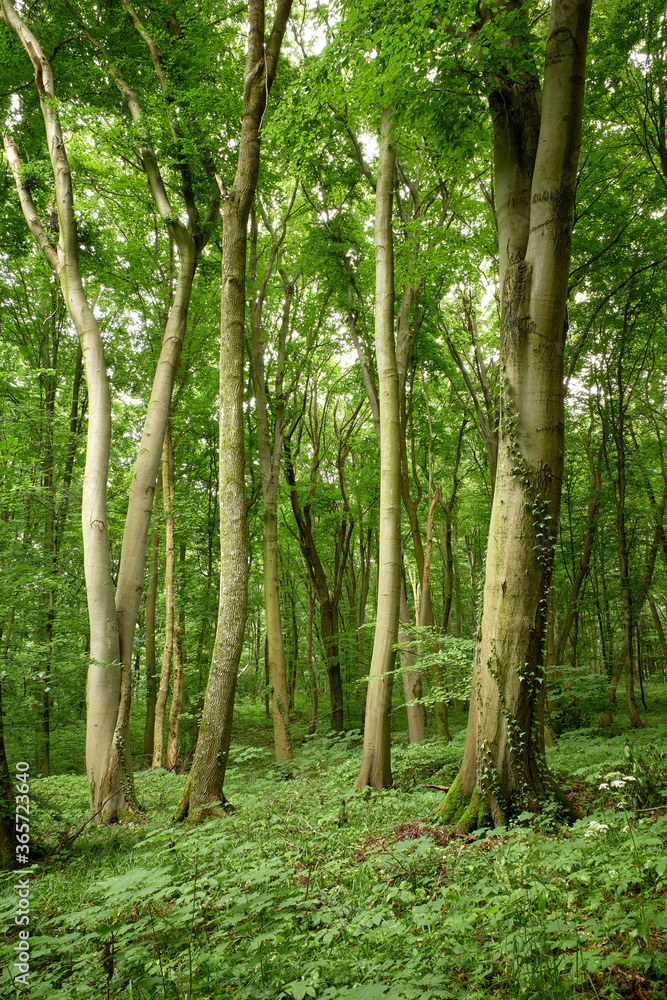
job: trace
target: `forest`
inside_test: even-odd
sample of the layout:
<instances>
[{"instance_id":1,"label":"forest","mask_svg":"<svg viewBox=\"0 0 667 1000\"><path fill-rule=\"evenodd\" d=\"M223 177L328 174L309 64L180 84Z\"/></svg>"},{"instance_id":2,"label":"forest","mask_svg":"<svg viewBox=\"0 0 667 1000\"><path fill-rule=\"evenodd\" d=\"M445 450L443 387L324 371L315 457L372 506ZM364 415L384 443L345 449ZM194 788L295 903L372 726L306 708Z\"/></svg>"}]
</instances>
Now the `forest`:
<instances>
[{"instance_id":1,"label":"forest","mask_svg":"<svg viewBox=\"0 0 667 1000\"><path fill-rule=\"evenodd\" d=\"M0 0L3 237L0 246L0 996L16 998L445 1000L449 998L664 1000L667 995L667 375L667 6L659 0L355 0L104 0Z\"/></svg>"}]
</instances>

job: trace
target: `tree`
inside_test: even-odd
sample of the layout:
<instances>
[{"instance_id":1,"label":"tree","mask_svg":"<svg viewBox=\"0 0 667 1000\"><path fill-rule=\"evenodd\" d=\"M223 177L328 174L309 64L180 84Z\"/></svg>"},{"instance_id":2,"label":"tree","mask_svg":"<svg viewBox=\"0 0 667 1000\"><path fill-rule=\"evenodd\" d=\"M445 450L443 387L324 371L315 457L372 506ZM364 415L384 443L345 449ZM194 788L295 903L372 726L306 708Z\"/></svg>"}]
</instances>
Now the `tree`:
<instances>
[{"instance_id":1,"label":"tree","mask_svg":"<svg viewBox=\"0 0 667 1000\"><path fill-rule=\"evenodd\" d=\"M98 820L116 820L124 802L132 802L132 763L127 735L131 697L131 659L145 567L146 544L158 465L175 376L183 342L197 256L205 244L220 207L217 197L213 198L206 218L200 226L187 164L181 160L184 194L190 224L186 227L175 215L146 129L139 100L103 46L83 25L84 36L101 53L143 140L139 156L153 199L179 252L179 271L164 332L130 490L118 577L115 588L111 570L106 498L111 438L111 400L101 333L85 290L79 259L79 243L69 160L55 96L54 75L41 45L8 0L2 5L3 19L19 39L33 64L55 186L58 241L54 244L40 218L18 157L18 148L11 136L5 135L5 146L28 227L58 277L67 308L81 340L90 405L82 510L84 557L91 637L87 693L87 768L92 812ZM157 48L128 1L123 6L148 49L163 93L167 84Z\"/></svg>"},{"instance_id":2,"label":"tree","mask_svg":"<svg viewBox=\"0 0 667 1000\"><path fill-rule=\"evenodd\" d=\"M177 817L195 819L206 808L225 802L223 787L229 748L236 681L246 621L248 569L245 482L244 478L243 343L246 295L247 225L258 179L262 122L277 68L279 54L291 9L291 0L279 0L269 38L265 41L265 0L249 0L247 53L243 84L243 114L236 171L232 187L228 190L220 177L219 182L223 203L223 227L219 418L220 585L217 629L204 704L201 727L191 771L177 811Z\"/></svg>"},{"instance_id":3,"label":"tree","mask_svg":"<svg viewBox=\"0 0 667 1000\"><path fill-rule=\"evenodd\" d=\"M564 453L564 403L563 358L567 330L566 307L576 181L582 121L587 42L591 5L589 0L553 0L548 28L542 93L535 72L503 73L489 100L493 120L495 175L500 261L501 313L500 363L503 380L497 474L488 543L482 619L475 659L465 755L461 769L441 807L441 814L467 830L490 819L499 826L523 809L537 810L549 795L556 794L567 811L573 811L547 771L543 760L539 707L544 680L542 653L560 502ZM513 45L525 45L526 11L521 8L513 18Z\"/></svg>"},{"instance_id":4,"label":"tree","mask_svg":"<svg viewBox=\"0 0 667 1000\"><path fill-rule=\"evenodd\" d=\"M278 517L277 498L280 479L280 463L283 444L286 398L291 395L292 386L284 387L286 350L294 285L282 270L283 295L282 314L276 348L275 381L273 396L273 428L269 422L268 386L266 376L264 333L262 326L262 313L268 284L275 266L281 264L280 253L297 190L295 186L278 235L265 217L265 222L271 234L272 244L264 272L250 301L250 330L249 348L257 416L257 438L263 506L263 563L266 628L276 759L292 759L292 749L286 664L280 610L278 560ZM257 282L257 217L253 210L251 230L251 281Z\"/></svg>"},{"instance_id":5,"label":"tree","mask_svg":"<svg viewBox=\"0 0 667 1000\"><path fill-rule=\"evenodd\" d=\"M392 218L396 165L393 145L391 108L383 111L376 191L375 235L376 272L375 307L375 353L379 384L380 455L381 465L378 589L375 634L367 693L362 760L356 786L362 788L369 784L377 788L389 787L392 783L390 752L390 720L395 652L398 630L401 572L401 543L400 530L401 496L399 385L394 334L394 267Z\"/></svg>"}]
</instances>

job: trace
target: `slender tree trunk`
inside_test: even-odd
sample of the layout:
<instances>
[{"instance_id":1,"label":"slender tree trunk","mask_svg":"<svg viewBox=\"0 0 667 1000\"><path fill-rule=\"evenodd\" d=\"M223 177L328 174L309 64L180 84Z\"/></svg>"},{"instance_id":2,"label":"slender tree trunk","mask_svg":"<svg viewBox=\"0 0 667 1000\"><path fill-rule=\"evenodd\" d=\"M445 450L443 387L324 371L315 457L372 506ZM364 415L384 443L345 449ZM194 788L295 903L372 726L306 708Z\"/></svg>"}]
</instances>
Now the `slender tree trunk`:
<instances>
[{"instance_id":1,"label":"slender tree trunk","mask_svg":"<svg viewBox=\"0 0 667 1000\"><path fill-rule=\"evenodd\" d=\"M391 111L383 112L376 193L375 234L376 284L375 293L375 348L379 387L381 441L380 538L378 597L375 634L367 694L362 761L356 787L389 787L392 783L390 751L390 724L395 648L397 640L400 596L401 547L400 529L401 497L399 388L394 333L394 274L392 212L395 170L395 154L391 142Z\"/></svg>"},{"instance_id":2,"label":"slender tree trunk","mask_svg":"<svg viewBox=\"0 0 667 1000\"><path fill-rule=\"evenodd\" d=\"M283 378L286 346L293 289L290 283L286 283L282 319L277 348L275 393L276 409L272 443L267 396L261 316L265 289L277 255L275 246L258 291L251 303L252 371L257 417L257 440L259 455L263 505L263 566L266 625L276 760L291 760L293 755L289 711L289 697L280 605L277 496L279 482L284 426ZM257 225L253 214L251 249L253 264L256 259Z\"/></svg>"},{"instance_id":3,"label":"slender tree trunk","mask_svg":"<svg viewBox=\"0 0 667 1000\"><path fill-rule=\"evenodd\" d=\"M190 775L177 810L177 817L195 819L207 809L225 803L223 786L229 750L236 679L242 648L247 612L248 553L244 467L243 351L246 296L247 225L259 171L261 123L277 66L278 57L291 9L291 0L278 0L272 31L266 45L264 34L264 0L248 0L249 27L243 98L243 115L237 169L232 189L228 191L220 181L223 198L223 231L219 408L220 582L220 594L216 634L204 704L201 727Z\"/></svg>"},{"instance_id":4,"label":"slender tree trunk","mask_svg":"<svg viewBox=\"0 0 667 1000\"><path fill-rule=\"evenodd\" d=\"M178 758L178 738L180 723L180 716L183 704L184 670L183 634L185 621L183 611L177 616L175 607L174 609L172 661L172 696L168 724L165 759L165 766L167 770L175 772ZM181 574L185 560L186 548L182 542L180 553Z\"/></svg>"},{"instance_id":5,"label":"slender tree trunk","mask_svg":"<svg viewBox=\"0 0 667 1000\"><path fill-rule=\"evenodd\" d=\"M155 711L157 694L155 644L155 620L158 570L159 532L155 519L151 530L150 547L149 572L146 607L146 637L145 654L147 693L146 714L143 747L144 759L152 760L154 744Z\"/></svg>"},{"instance_id":6,"label":"slender tree trunk","mask_svg":"<svg viewBox=\"0 0 667 1000\"><path fill-rule=\"evenodd\" d=\"M310 682L311 700L311 721L309 727L309 732L313 733L316 729L318 710L318 695L317 680L313 662L313 606L312 583L308 576L307 581L308 607L307 612L307 639L306 662Z\"/></svg>"},{"instance_id":7,"label":"slender tree trunk","mask_svg":"<svg viewBox=\"0 0 667 1000\"><path fill-rule=\"evenodd\" d=\"M170 427L168 423L164 439L162 457L162 491L165 520L165 631L160 678L155 707L154 724L153 768L161 768L164 763L164 725L169 688L169 681L173 650L174 624L175 557L173 507L173 453Z\"/></svg>"},{"instance_id":8,"label":"slender tree trunk","mask_svg":"<svg viewBox=\"0 0 667 1000\"><path fill-rule=\"evenodd\" d=\"M106 493L111 434L111 402L101 335L84 289L78 262L78 241L70 170L58 112L51 67L38 41L18 16L10 0L1 0L3 18L20 40L33 63L55 184L59 227L59 241L54 247L40 222L27 186L22 179L17 147L9 135L4 142L28 226L60 281L64 300L79 336L88 386L89 416L82 503L84 566L90 624L90 664L86 688L87 704L86 766L92 814L98 822L116 819L124 801L133 802L132 768L128 730L131 695L131 658L145 567L146 543L162 440L185 329L196 257L194 240L172 212L152 150L147 145L140 153L156 203L179 247L180 259L177 287L163 339L130 492L118 578L115 596L111 570L106 507ZM140 117L136 97L111 65L109 69L135 118Z\"/></svg>"},{"instance_id":9,"label":"slender tree trunk","mask_svg":"<svg viewBox=\"0 0 667 1000\"><path fill-rule=\"evenodd\" d=\"M398 641L401 646L401 663L410 743L422 742L426 736L426 728L425 709L422 700L422 682L421 671L414 669L416 653L408 648L411 637L407 631L399 632ZM401 578L400 605L400 620L406 624L409 620L409 614L404 566L402 567Z\"/></svg>"},{"instance_id":10,"label":"slender tree trunk","mask_svg":"<svg viewBox=\"0 0 667 1000\"><path fill-rule=\"evenodd\" d=\"M20 18L9 0L2 0L3 18L20 40L33 64L55 185L59 227L58 243L54 247L39 220L28 186L23 182L17 146L9 135L5 135L4 144L28 226L59 279L67 308L79 335L88 387L89 409L87 444L82 499L82 520L84 563L90 630L90 665L87 684L87 777L93 814L115 816L123 802L119 776L108 784L107 772L120 695L119 643L116 611L110 562L106 502L106 492L111 434L111 402L101 335L85 292L78 261L78 242L70 168L58 113L52 71L41 45Z\"/></svg>"},{"instance_id":11,"label":"slender tree trunk","mask_svg":"<svg viewBox=\"0 0 667 1000\"><path fill-rule=\"evenodd\" d=\"M648 596L648 601L653 623L658 637L664 663L667 664L667 642L660 618L654 601L650 593ZM664 667L663 669L663 677L664 675Z\"/></svg>"}]
</instances>

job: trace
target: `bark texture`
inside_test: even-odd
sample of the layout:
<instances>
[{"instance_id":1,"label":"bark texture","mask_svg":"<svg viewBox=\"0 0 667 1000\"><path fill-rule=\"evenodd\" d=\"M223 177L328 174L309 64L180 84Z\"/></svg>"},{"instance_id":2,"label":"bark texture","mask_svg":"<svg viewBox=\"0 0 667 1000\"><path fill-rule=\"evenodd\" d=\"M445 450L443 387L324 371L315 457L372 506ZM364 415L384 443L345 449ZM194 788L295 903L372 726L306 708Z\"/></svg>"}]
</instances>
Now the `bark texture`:
<instances>
[{"instance_id":1,"label":"bark texture","mask_svg":"<svg viewBox=\"0 0 667 1000\"><path fill-rule=\"evenodd\" d=\"M243 114L237 166L233 187L228 191L219 180L223 198L223 227L219 418L220 579L218 620L199 735L190 775L177 811L177 818L197 819L205 809L225 804L223 785L229 750L235 689L247 614L248 548L244 472L243 350L246 294L247 224L258 178L260 154L260 130L291 8L291 0L279 0L270 36L265 45L265 0L250 0L248 7L248 43L243 85Z\"/></svg>"},{"instance_id":2,"label":"bark texture","mask_svg":"<svg viewBox=\"0 0 667 1000\"><path fill-rule=\"evenodd\" d=\"M252 373L257 417L257 434L263 507L263 567L265 612L275 749L276 759L293 759L289 712L289 698L285 652L280 608L277 497L280 474L280 463L283 443L285 403L284 392L284 374L286 347L293 290L292 284L284 277L284 295L282 320L278 335L273 413L273 427L270 426L265 365L265 355L262 325L262 313L267 285L279 256L280 246L285 235L287 221L294 199L293 197L285 219L281 241L275 240L262 279L252 299L250 312ZM257 221L253 211L252 224L251 271L255 272L257 255Z\"/></svg>"},{"instance_id":3,"label":"bark texture","mask_svg":"<svg viewBox=\"0 0 667 1000\"><path fill-rule=\"evenodd\" d=\"M142 137L140 156L151 194L179 252L179 267L175 293L165 328L131 487L115 593L111 572L106 510L106 494L111 432L111 405L102 338L84 289L78 262L78 243L70 168L60 122L51 67L39 42L18 15L10 0L2 0L2 17L20 40L33 65L55 184L59 236L55 246L40 221L27 185L22 181L17 147L9 135L5 137L5 147L16 183L23 212L31 232L60 281L64 300L79 335L88 389L89 413L82 505L84 564L90 628L90 663L87 682L86 762L92 815L109 823L119 817L124 798L132 803L132 763L127 735L131 697L131 656L143 585L147 538L158 466L173 386L185 333L197 253L207 241L206 227L217 219L219 203L214 199L203 228L198 225L185 192L191 231L178 220L171 207L154 152L146 138L139 101L101 44L83 27L84 34L102 55ZM163 82L157 50L151 52L158 78ZM145 33L141 36L151 48L152 42Z\"/></svg>"},{"instance_id":4,"label":"bark texture","mask_svg":"<svg viewBox=\"0 0 667 1000\"><path fill-rule=\"evenodd\" d=\"M376 193L375 235L376 284L375 297L375 347L379 386L381 442L380 533L377 613L374 641L367 693L362 761L356 785L359 789L371 784L375 788L389 787L392 783L390 752L390 723L394 660L398 629L401 568L400 516L401 512L401 432L399 408L399 381L394 334L394 271L392 215L396 162L391 140L391 111L383 113Z\"/></svg>"},{"instance_id":5,"label":"bark texture","mask_svg":"<svg viewBox=\"0 0 667 1000\"><path fill-rule=\"evenodd\" d=\"M476 653L465 755L458 778L440 809L443 815L469 829L490 819L498 826L524 809L538 810L543 799L558 792L540 754L539 703L544 673L542 653L561 493L564 443L563 355L566 332L566 302L575 191L581 131L590 0L554 0L548 32L541 113L538 81L533 77L509 80L490 99L493 116L502 298L500 355L502 386L498 466L488 543L483 610Z\"/></svg>"}]
</instances>

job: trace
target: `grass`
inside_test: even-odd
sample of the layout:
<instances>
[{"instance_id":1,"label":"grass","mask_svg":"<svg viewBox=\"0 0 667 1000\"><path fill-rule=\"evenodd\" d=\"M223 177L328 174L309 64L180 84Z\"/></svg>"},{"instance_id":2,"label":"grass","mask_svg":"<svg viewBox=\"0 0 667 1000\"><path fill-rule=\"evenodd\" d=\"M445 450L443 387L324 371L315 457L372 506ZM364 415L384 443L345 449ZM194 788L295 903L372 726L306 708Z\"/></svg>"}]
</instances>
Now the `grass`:
<instances>
[{"instance_id":1,"label":"grass","mask_svg":"<svg viewBox=\"0 0 667 1000\"><path fill-rule=\"evenodd\" d=\"M598 788L608 773L624 773L650 758L654 785L660 785L661 752L667 749L665 695L649 692L656 711L647 714L648 729L630 737L634 756L626 756L628 733L620 723L612 733L592 729L565 734L550 754L551 765L589 814L570 830L558 830L547 811L538 828L516 826L485 837L459 837L433 819L442 791L456 773L463 751L463 719L453 719L454 739L448 746L434 738L412 747L400 728L392 748L395 788L383 792L353 791L361 750L360 735L305 737L305 718L296 722L297 752L289 768L274 763L270 727L261 707L239 704L225 791L236 808L231 816L192 829L172 826L171 817L186 777L153 770L136 774L147 822L105 829L89 825L68 851L38 865L31 877L31 998L171 998L211 1000L226 996L256 1000L312 997L363 1000L439 1000L443 998L633 998L651 1000L667 997L667 815L660 808L635 814L636 800L617 808L623 790ZM81 826L88 810L84 777L71 774L33 781L31 823L44 842L56 845L66 827ZM0 900L0 996L14 996L10 975L16 900L9 877Z\"/></svg>"}]
</instances>

